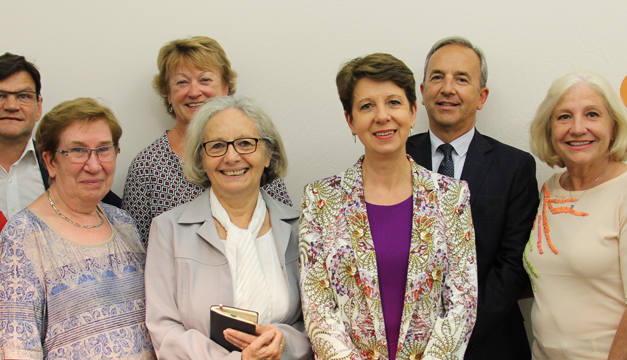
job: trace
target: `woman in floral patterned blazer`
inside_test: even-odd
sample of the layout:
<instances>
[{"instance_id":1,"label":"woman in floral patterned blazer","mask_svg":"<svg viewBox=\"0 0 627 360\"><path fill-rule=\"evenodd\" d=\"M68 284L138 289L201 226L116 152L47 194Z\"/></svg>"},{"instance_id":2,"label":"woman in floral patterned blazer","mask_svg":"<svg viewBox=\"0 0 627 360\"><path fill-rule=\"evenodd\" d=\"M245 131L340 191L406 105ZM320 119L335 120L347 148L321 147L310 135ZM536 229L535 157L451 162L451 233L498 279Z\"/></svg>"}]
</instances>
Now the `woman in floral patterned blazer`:
<instances>
[{"instance_id":1,"label":"woman in floral patterned blazer","mask_svg":"<svg viewBox=\"0 0 627 360\"><path fill-rule=\"evenodd\" d=\"M300 223L300 269L301 291L305 323L317 359L441 359L462 358L475 321L477 294L475 247L469 200L469 191L466 183L431 172L415 163L405 152L405 142L414 124L417 108L414 75L403 62L388 54L373 54L347 62L339 72L336 81L348 124L353 134L365 145L365 153L354 166L342 173L310 184L305 188Z\"/></svg>"}]
</instances>

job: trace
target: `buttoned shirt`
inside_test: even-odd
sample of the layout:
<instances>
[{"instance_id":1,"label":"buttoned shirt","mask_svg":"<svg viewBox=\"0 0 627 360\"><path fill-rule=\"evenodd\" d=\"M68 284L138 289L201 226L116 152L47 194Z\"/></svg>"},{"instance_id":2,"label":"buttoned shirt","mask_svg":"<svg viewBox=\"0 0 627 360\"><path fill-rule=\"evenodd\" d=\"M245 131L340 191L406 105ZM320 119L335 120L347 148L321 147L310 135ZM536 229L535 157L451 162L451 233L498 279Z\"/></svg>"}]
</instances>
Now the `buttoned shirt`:
<instances>
[{"instance_id":1,"label":"buttoned shirt","mask_svg":"<svg viewBox=\"0 0 627 360\"><path fill-rule=\"evenodd\" d=\"M42 194L45 190L34 146L32 139L29 140L21 156L10 168L8 172L4 167L0 166L0 209L8 220L9 219L30 204Z\"/></svg>"},{"instance_id":2,"label":"buttoned shirt","mask_svg":"<svg viewBox=\"0 0 627 360\"><path fill-rule=\"evenodd\" d=\"M454 164L454 179L460 179L466 158L467 153L475 132L474 126L471 130L451 142L450 144L453 148L452 156ZM431 145L432 167L433 171L436 171L439 167L443 159L444 155L441 151L437 151L438 147L445 143L429 130L429 134Z\"/></svg>"}]
</instances>

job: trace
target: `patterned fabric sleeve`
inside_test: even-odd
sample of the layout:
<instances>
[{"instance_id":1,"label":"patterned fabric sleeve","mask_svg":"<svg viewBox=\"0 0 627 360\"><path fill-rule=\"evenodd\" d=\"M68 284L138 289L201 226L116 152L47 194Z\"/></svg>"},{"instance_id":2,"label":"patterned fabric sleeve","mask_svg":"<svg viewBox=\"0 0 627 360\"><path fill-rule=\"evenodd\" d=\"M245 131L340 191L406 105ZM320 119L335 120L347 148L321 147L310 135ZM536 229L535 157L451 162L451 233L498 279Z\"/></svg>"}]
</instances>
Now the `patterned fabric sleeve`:
<instances>
[{"instance_id":1,"label":"patterned fabric sleeve","mask_svg":"<svg viewBox=\"0 0 627 360\"><path fill-rule=\"evenodd\" d=\"M470 192L465 182L451 183L444 179L448 186L440 187L447 190L441 192L441 198L439 203L442 209L445 232L445 236L441 237L447 242L447 272L444 276L442 287L443 315L438 316L426 348L424 359L442 359L463 358L476 318L477 301L478 297L475 243L475 236L472 222L470 204Z\"/></svg>"},{"instance_id":2,"label":"patterned fabric sleeve","mask_svg":"<svg viewBox=\"0 0 627 360\"><path fill-rule=\"evenodd\" d=\"M328 254L324 247L325 237L323 229L324 220L318 217L325 216L317 210L317 205L314 184L310 184L305 187L303 198L303 209L300 220L299 229L299 252L301 297L306 331L310 334L310 340L316 359L352 359L357 360L361 358L342 321L339 307L330 285L331 283L330 275L325 266Z\"/></svg>"},{"instance_id":3,"label":"patterned fabric sleeve","mask_svg":"<svg viewBox=\"0 0 627 360\"><path fill-rule=\"evenodd\" d=\"M25 250L25 245L29 239L35 236L33 230L29 228L24 216L17 215L6 226L0 234L0 358L9 359L43 359L42 339L45 335L44 313L45 303L43 275L40 268L27 257Z\"/></svg>"},{"instance_id":4,"label":"patterned fabric sleeve","mask_svg":"<svg viewBox=\"0 0 627 360\"><path fill-rule=\"evenodd\" d=\"M274 199L291 207L294 206L288 194L286 186L283 179L277 179L271 183L264 186L261 188L265 191Z\"/></svg>"},{"instance_id":5,"label":"patterned fabric sleeve","mask_svg":"<svg viewBox=\"0 0 627 360\"><path fill-rule=\"evenodd\" d=\"M122 208L128 212L134 220L138 230L142 244L146 247L151 223L153 216L151 209L151 200L153 183L150 179L150 169L136 159L134 159L129 168L125 184L122 204Z\"/></svg>"}]
</instances>

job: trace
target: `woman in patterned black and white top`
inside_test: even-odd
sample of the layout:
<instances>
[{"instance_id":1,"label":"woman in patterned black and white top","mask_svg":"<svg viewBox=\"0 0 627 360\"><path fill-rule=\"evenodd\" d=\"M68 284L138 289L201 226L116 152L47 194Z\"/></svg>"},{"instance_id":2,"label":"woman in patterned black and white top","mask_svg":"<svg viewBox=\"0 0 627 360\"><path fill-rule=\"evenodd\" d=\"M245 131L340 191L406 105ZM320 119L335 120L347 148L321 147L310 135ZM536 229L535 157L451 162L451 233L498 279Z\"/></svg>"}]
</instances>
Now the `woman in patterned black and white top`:
<instances>
[{"instance_id":1,"label":"woman in patterned black and white top","mask_svg":"<svg viewBox=\"0 0 627 360\"><path fill-rule=\"evenodd\" d=\"M190 38L171 41L162 47L157 60L159 71L153 81L153 88L163 97L165 108L176 121L174 127L143 150L135 158L129 168L125 186L122 206L134 218L140 234L142 242L146 245L152 219L165 211L193 200L204 192L204 188L187 180L183 174L182 159L185 148L184 139L188 125L196 112L209 98L235 94L237 73L233 69L224 51L217 41L202 35ZM282 178L263 187L273 198L291 206L292 204Z\"/></svg>"}]
</instances>

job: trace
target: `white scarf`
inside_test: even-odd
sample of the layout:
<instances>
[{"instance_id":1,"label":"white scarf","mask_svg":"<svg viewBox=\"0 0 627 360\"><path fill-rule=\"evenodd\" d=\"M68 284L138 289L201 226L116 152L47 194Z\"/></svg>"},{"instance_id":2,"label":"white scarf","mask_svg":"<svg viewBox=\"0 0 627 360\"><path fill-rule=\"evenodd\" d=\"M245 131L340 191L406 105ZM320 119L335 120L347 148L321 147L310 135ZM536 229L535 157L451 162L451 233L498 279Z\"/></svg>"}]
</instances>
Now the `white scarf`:
<instances>
[{"instance_id":1,"label":"white scarf","mask_svg":"<svg viewBox=\"0 0 627 360\"><path fill-rule=\"evenodd\" d=\"M256 247L255 241L266 217L266 205L259 191L255 209L247 229L241 229L232 223L228 214L211 188L210 189L210 204L213 217L227 230L227 237L225 249L227 260L229 261L231 270L237 271L234 298L236 307L256 311L260 314L258 323L263 325L272 317L269 291Z\"/></svg>"}]
</instances>

